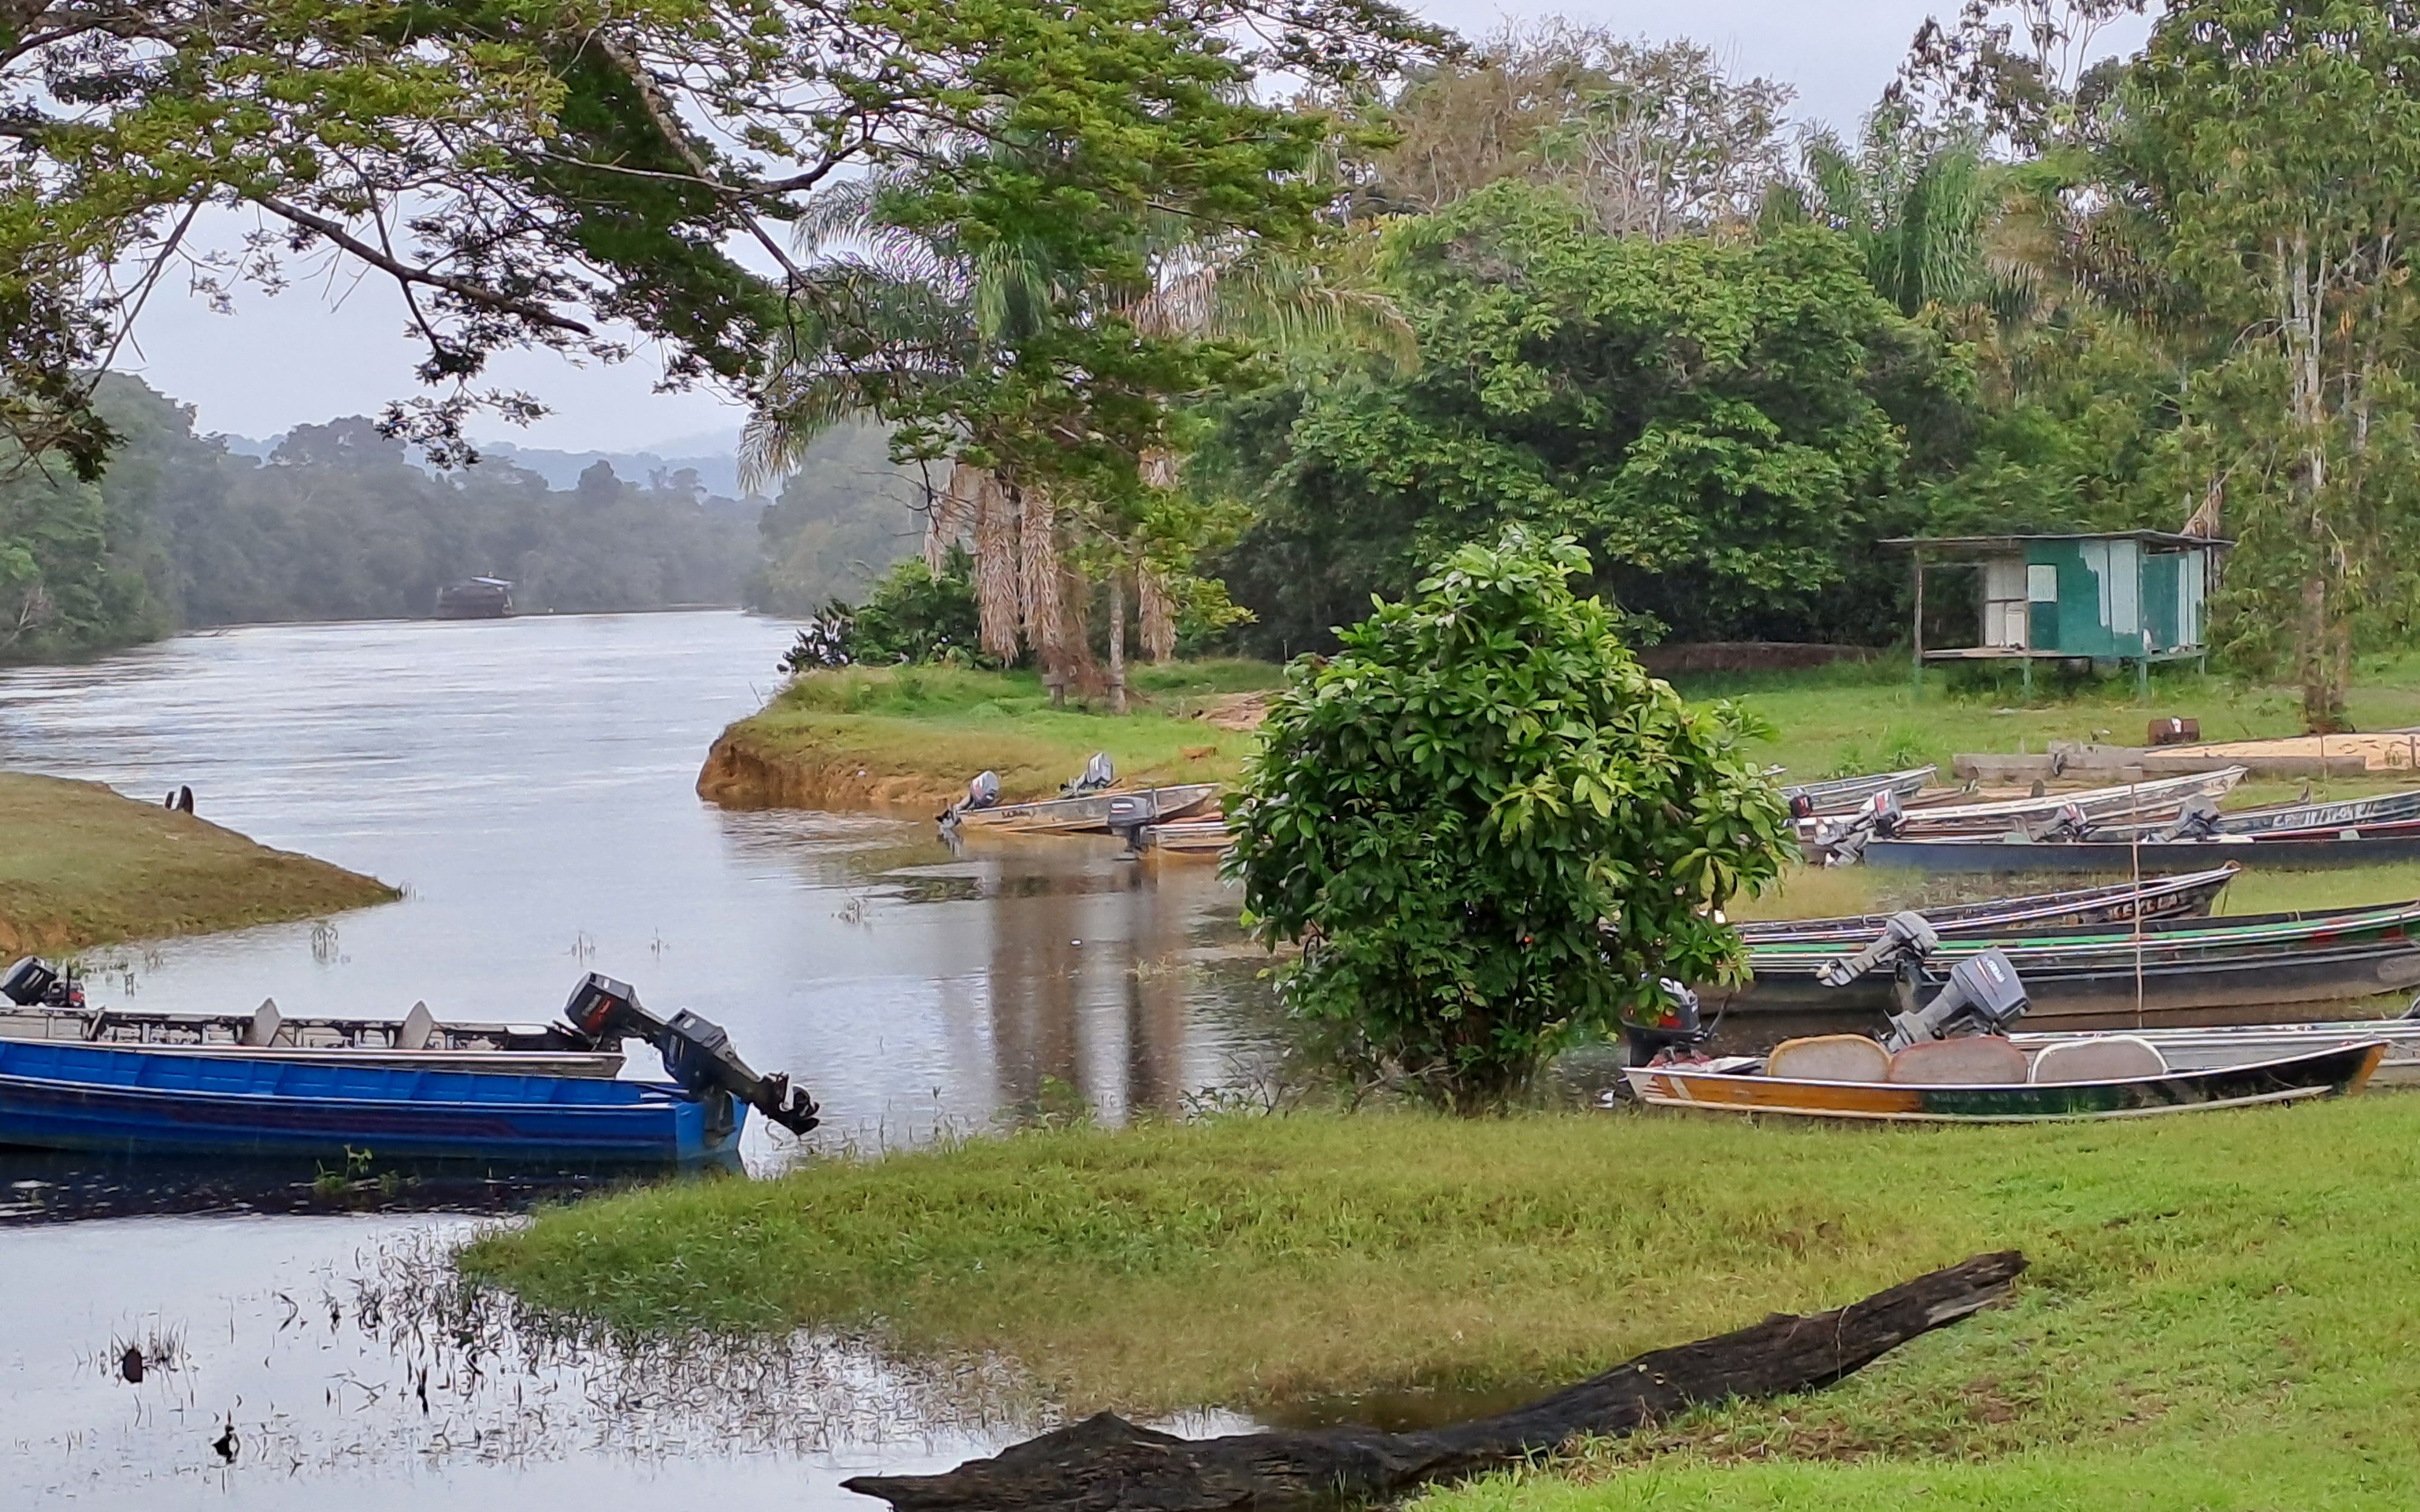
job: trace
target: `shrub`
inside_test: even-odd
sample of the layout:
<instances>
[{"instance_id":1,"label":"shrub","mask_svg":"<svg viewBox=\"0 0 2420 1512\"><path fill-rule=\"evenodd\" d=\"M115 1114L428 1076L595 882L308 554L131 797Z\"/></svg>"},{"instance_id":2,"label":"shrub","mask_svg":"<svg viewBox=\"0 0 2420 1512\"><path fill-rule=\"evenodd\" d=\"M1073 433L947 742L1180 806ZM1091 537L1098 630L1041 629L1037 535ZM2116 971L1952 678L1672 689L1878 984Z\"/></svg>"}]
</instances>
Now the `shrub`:
<instances>
[{"instance_id":1,"label":"shrub","mask_svg":"<svg viewBox=\"0 0 2420 1512\"><path fill-rule=\"evenodd\" d=\"M1589 559L1568 537L1541 542L1516 525L1497 547L1466 546L1409 597L1344 632L1335 658L1297 660L1275 702L1234 814L1248 921L1265 945L1299 941L1304 953L1282 980L1289 1010L1354 1077L1400 1084L1464 1112L1501 1104L1556 1051L1658 1010L1658 977L1716 980L1739 969L1738 936L1713 916L1732 895L1772 881L1793 846L1785 804L1744 748L1746 717L1725 702L1695 709L1639 667L1617 638L1618 613L1597 599L1577 600L1566 582Z\"/></svg>"}]
</instances>

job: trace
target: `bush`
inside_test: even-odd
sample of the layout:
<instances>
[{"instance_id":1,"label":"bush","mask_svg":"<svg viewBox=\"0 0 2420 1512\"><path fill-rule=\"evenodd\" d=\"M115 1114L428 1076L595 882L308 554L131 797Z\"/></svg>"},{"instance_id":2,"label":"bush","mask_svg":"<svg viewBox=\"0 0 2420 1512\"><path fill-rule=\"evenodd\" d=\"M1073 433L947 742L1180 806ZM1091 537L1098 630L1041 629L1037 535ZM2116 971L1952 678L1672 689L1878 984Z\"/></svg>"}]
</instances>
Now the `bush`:
<instances>
[{"instance_id":1,"label":"bush","mask_svg":"<svg viewBox=\"0 0 2420 1512\"><path fill-rule=\"evenodd\" d=\"M977 610L971 584L971 561L963 547L954 547L937 578L919 558L899 563L879 579L863 606L854 609L836 599L804 627L782 665L791 672L852 664L941 663L969 667L979 665Z\"/></svg>"},{"instance_id":2,"label":"bush","mask_svg":"<svg viewBox=\"0 0 2420 1512\"><path fill-rule=\"evenodd\" d=\"M1346 631L1334 659L1296 661L1273 707L1234 816L1248 920L1264 943L1301 942L1304 955L1282 980L1288 1008L1354 1077L1399 1084L1464 1112L1501 1104L1556 1051L1659 1011L1657 979L1714 981L1739 969L1738 936L1712 915L1737 892L1771 882L1794 845L1784 802L1743 747L1746 718L1728 703L1692 709L1665 683L1649 677L1616 638L1616 611L1573 594L1566 579L1588 570L1588 557L1568 537L1541 543L1516 525L1496 548L1466 546L1407 598Z\"/></svg>"}]
</instances>

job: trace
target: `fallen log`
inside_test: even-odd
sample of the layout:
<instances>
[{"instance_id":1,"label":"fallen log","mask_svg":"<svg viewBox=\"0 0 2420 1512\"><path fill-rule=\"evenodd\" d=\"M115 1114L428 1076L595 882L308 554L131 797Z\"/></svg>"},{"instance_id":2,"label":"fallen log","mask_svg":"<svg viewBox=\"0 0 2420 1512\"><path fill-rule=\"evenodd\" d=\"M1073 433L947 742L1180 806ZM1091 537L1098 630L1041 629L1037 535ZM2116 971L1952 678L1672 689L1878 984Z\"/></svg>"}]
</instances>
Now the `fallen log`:
<instances>
[{"instance_id":1,"label":"fallen log","mask_svg":"<svg viewBox=\"0 0 2420 1512\"><path fill-rule=\"evenodd\" d=\"M1426 1481L1475 1473L1555 1449L1577 1438L1620 1436L1699 1404L1780 1395L1830 1384L1912 1338L1969 1315L2005 1295L2025 1260L2012 1251L1978 1256L1830 1312L1807 1316L1776 1314L1751 1328L1650 1352L1511 1412L1433 1430L1396 1434L1351 1425L1328 1430L1264 1432L1196 1441L1163 1434L1104 1412L938 1475L857 1476L842 1483L848 1489L886 1500L899 1512L1270 1512L1385 1498Z\"/></svg>"}]
</instances>

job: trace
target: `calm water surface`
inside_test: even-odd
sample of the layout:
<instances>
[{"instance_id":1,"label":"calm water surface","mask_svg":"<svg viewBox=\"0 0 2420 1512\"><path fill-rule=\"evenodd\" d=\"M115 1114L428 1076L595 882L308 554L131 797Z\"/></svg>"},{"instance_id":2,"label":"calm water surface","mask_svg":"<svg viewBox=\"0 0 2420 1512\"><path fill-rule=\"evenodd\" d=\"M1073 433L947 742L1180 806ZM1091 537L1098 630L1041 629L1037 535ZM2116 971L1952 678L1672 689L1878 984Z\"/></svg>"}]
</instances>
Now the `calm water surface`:
<instances>
[{"instance_id":1,"label":"calm water surface","mask_svg":"<svg viewBox=\"0 0 2420 1512\"><path fill-rule=\"evenodd\" d=\"M653 1009L690 1008L722 1023L759 1069L786 1068L816 1092L832 1139L892 1144L999 1122L1071 1085L1110 1119L1234 1081L1266 1053L1269 1010L1228 890L1200 863L1123 862L1106 840L945 849L922 817L722 811L696 799L691 783L713 734L768 693L788 626L734 613L243 628L69 668L0 672L0 765L100 780L144 799L190 783L202 817L402 885L405 902L336 918L94 952L93 996L154 1009L396 1014L422 998L442 1016L546 1020L587 969L629 979ZM472 1184L420 1192L424 1212L330 1212L303 1173L176 1170L0 1156L0 1504L70 1499L154 1507L407 1507L462 1493L589 1509L693 1504L695 1496L759 1493L874 1509L835 1484L862 1470L945 1465L1000 1441L957 1392L903 1380L847 1350L809 1340L743 1357L643 1359L529 1339L499 1319L433 1320L443 1245L529 1192ZM760 1173L799 1156L794 1140L752 1124L745 1154ZM123 1380L129 1347L159 1362Z\"/></svg>"}]
</instances>

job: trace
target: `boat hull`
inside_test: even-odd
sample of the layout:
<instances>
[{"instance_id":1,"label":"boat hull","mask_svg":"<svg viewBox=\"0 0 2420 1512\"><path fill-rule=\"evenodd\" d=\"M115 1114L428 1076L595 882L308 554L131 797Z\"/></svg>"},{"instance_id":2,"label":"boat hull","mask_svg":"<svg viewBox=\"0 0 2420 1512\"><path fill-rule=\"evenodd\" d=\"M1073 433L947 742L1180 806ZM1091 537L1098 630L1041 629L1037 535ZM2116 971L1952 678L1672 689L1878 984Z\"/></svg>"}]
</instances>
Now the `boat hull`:
<instances>
[{"instance_id":1,"label":"boat hull","mask_svg":"<svg viewBox=\"0 0 2420 1512\"><path fill-rule=\"evenodd\" d=\"M2378 1041L2385 1046L2367 1085L2371 1087L2420 1087L2420 1020L2384 1019L2177 1028L2120 1028L2107 1032L2145 1041L2159 1050L2172 1072L2204 1071L2302 1056L2319 1049ZM2089 1033L2024 1031L2009 1034L2010 1041L2030 1054L2053 1044L2097 1037Z\"/></svg>"},{"instance_id":2,"label":"boat hull","mask_svg":"<svg viewBox=\"0 0 2420 1512\"><path fill-rule=\"evenodd\" d=\"M364 1151L378 1159L470 1160L500 1163L693 1163L718 1158L735 1148L746 1109L729 1101L701 1102L668 1087L613 1080L394 1069L30 1041L0 1041L0 1147L162 1155L306 1156L338 1162Z\"/></svg>"},{"instance_id":3,"label":"boat hull","mask_svg":"<svg viewBox=\"0 0 2420 1512\"><path fill-rule=\"evenodd\" d=\"M1219 792L1217 784L1186 784L1143 790L1108 792L1066 798L956 811L952 820L962 833L1057 834L1103 833L1192 816L1213 802Z\"/></svg>"},{"instance_id":4,"label":"boat hull","mask_svg":"<svg viewBox=\"0 0 2420 1512\"><path fill-rule=\"evenodd\" d=\"M1986 873L2000 875L2173 875L2206 869L2226 861L2248 870L2325 870L2420 860L2420 834L2354 838L2282 836L2272 838L2133 844L2092 841L2016 842L1979 839L1869 841L1863 850L1865 863L1871 866L1910 868L1936 874Z\"/></svg>"},{"instance_id":5,"label":"boat hull","mask_svg":"<svg viewBox=\"0 0 2420 1512\"><path fill-rule=\"evenodd\" d=\"M2139 887L2126 884L1917 910L1943 936L2054 931L2131 921L2138 916L2148 920L2206 917L2219 892L2239 873L2233 866L2149 882ZM1750 946L1826 942L1860 947L1885 930L1893 914L1742 923L1738 933Z\"/></svg>"},{"instance_id":6,"label":"boat hull","mask_svg":"<svg viewBox=\"0 0 2420 1512\"><path fill-rule=\"evenodd\" d=\"M2374 1040L2256 1064L2091 1083L1949 1086L1795 1081L1670 1067L1631 1068L1624 1073L1632 1091L1649 1105L1860 1121L1952 1123L2020 1123L2151 1117L2176 1113L2272 1104L2349 1094L2366 1085L2386 1047Z\"/></svg>"},{"instance_id":7,"label":"boat hull","mask_svg":"<svg viewBox=\"0 0 2420 1512\"><path fill-rule=\"evenodd\" d=\"M1858 777L1784 785L1780 790L1786 799L1806 798L1812 815L1828 815L1852 811L1878 794L1890 792L1905 799L1923 790L1938 773L1938 766L1928 766Z\"/></svg>"}]
</instances>

